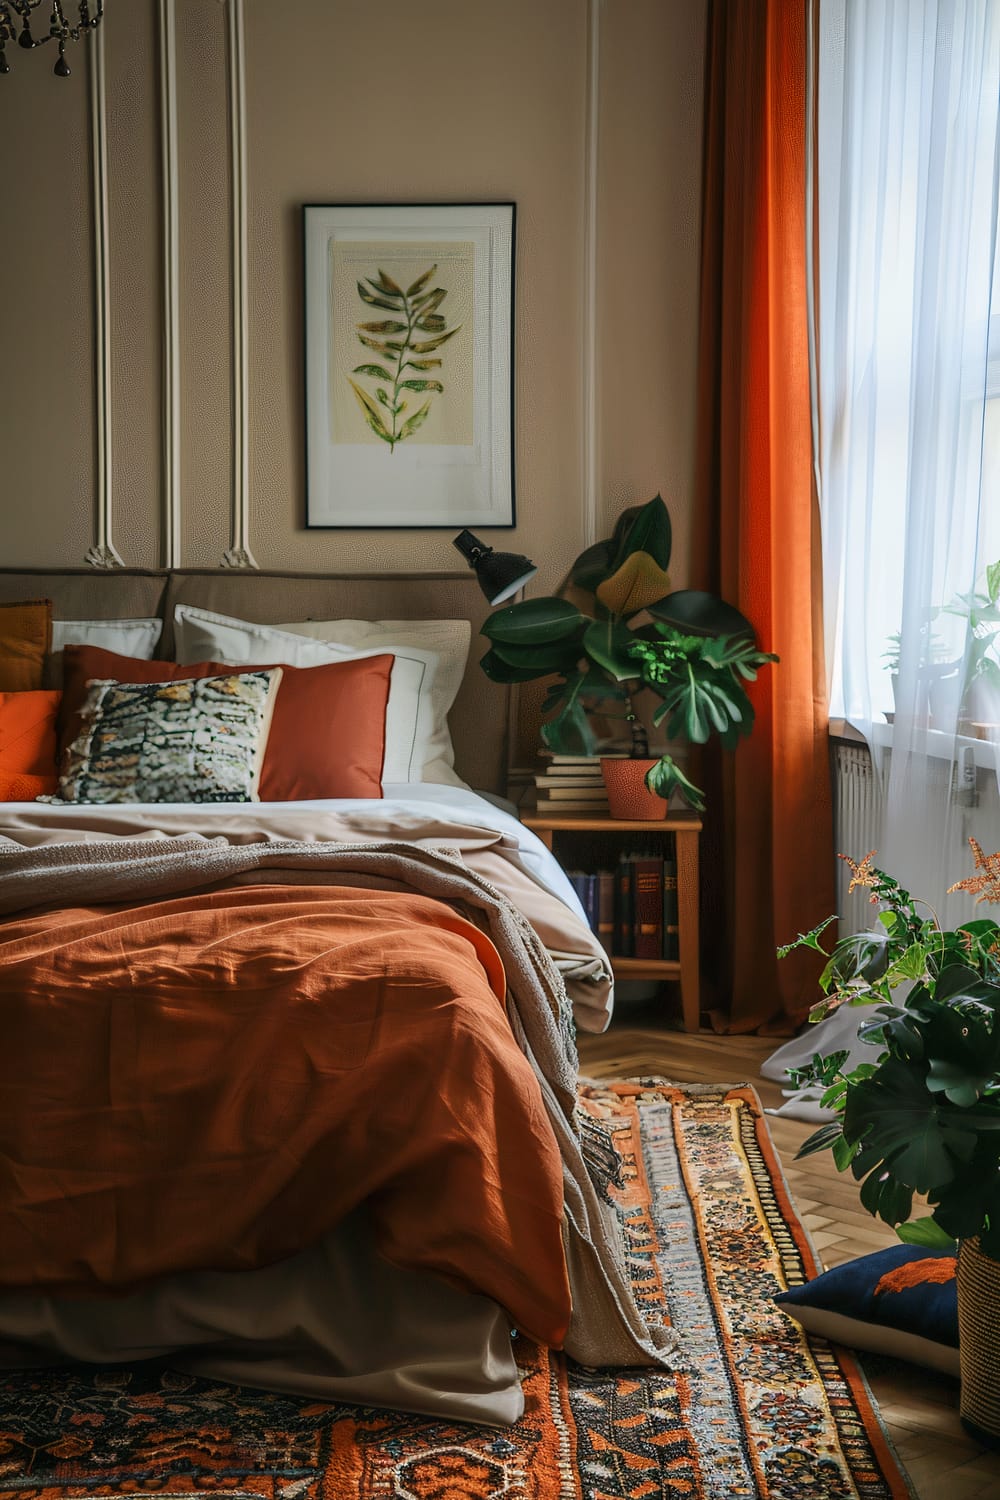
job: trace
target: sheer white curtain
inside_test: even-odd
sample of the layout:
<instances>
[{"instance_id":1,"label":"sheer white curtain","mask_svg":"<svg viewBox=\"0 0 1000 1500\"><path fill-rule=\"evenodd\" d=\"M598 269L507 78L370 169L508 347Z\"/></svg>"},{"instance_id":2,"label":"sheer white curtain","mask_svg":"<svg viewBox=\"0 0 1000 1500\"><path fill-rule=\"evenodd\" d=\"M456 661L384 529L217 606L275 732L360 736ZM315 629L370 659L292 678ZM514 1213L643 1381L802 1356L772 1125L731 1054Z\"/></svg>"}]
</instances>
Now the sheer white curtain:
<instances>
[{"instance_id":1,"label":"sheer white curtain","mask_svg":"<svg viewBox=\"0 0 1000 1500\"><path fill-rule=\"evenodd\" d=\"M973 871L967 840L973 834L988 852L1000 847L1000 799L997 782L1000 725L1000 569L989 569L1000 557L1000 302L997 240L1000 151L1000 0L813 0L815 113L814 380L817 477L821 510L831 715L855 726L869 743L883 794L877 863L930 903L948 926L973 915L972 897L945 894L947 886ZM849 1044L862 1010L826 1022L771 1058L769 1077L805 1054Z\"/></svg>"}]
</instances>

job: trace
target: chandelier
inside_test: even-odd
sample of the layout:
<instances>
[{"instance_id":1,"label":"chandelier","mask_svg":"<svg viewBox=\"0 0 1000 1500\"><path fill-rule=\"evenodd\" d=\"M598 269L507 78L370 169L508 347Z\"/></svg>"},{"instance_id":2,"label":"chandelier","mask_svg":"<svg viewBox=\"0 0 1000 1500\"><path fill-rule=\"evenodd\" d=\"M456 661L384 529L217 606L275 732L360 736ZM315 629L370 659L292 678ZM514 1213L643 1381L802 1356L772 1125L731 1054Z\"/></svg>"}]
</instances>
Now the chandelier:
<instances>
[{"instance_id":1,"label":"chandelier","mask_svg":"<svg viewBox=\"0 0 1000 1500\"><path fill-rule=\"evenodd\" d=\"M0 0L0 74L9 73L10 68L5 55L6 43L16 41L20 47L30 50L53 40L58 42L58 55L53 71L57 77L69 77L71 70L65 58L65 47L68 40L76 40L98 26L103 16L103 0L96 0L94 14L91 14L92 0L80 0L77 5L78 19L75 23L67 20L62 0ZM31 17L43 3L50 8L48 31L45 35L33 35L31 29Z\"/></svg>"}]
</instances>

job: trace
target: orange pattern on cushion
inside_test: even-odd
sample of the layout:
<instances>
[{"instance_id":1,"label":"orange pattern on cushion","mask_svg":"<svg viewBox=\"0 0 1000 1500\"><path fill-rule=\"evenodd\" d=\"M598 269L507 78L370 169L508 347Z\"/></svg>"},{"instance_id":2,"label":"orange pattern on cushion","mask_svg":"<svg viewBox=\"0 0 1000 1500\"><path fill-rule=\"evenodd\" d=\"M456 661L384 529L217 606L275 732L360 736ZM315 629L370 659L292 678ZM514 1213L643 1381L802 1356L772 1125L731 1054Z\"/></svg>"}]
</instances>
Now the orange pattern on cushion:
<instances>
[{"instance_id":1,"label":"orange pattern on cushion","mask_svg":"<svg viewBox=\"0 0 1000 1500\"><path fill-rule=\"evenodd\" d=\"M260 801L307 800L321 798L380 798L385 730L385 714L393 657L389 654L306 668L282 667L283 675L275 703L259 788ZM59 761L64 766L66 751L81 729L79 711L85 701L88 681L107 679L129 684L148 683L241 674L247 667L210 662L188 664L132 658L92 646L68 645L64 649L64 688L59 720Z\"/></svg>"},{"instance_id":2,"label":"orange pattern on cushion","mask_svg":"<svg viewBox=\"0 0 1000 1500\"><path fill-rule=\"evenodd\" d=\"M33 600L24 602L0 604L0 692L34 691L41 688L45 658L50 646L52 605L51 600Z\"/></svg>"},{"instance_id":3,"label":"orange pattern on cushion","mask_svg":"<svg viewBox=\"0 0 1000 1500\"><path fill-rule=\"evenodd\" d=\"M939 1258L929 1258L911 1261L895 1268L882 1276L874 1288L875 1295L902 1291L907 1288L928 1283L944 1284L957 1278L957 1258L952 1255Z\"/></svg>"},{"instance_id":4,"label":"orange pattern on cushion","mask_svg":"<svg viewBox=\"0 0 1000 1500\"><path fill-rule=\"evenodd\" d=\"M56 789L56 717L61 697L59 691L26 691L22 692L0 692L0 801L31 801L41 795L54 793Z\"/></svg>"}]
</instances>

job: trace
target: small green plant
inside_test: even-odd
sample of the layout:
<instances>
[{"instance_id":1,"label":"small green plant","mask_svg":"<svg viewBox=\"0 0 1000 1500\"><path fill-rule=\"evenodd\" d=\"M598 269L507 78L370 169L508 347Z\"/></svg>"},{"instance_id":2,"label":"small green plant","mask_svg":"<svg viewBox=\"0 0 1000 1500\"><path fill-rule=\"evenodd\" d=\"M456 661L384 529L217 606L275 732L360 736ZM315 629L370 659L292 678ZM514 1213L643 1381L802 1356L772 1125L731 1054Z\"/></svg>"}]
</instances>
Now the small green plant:
<instances>
[{"instance_id":1,"label":"small green plant","mask_svg":"<svg viewBox=\"0 0 1000 1500\"><path fill-rule=\"evenodd\" d=\"M354 367L352 372L384 383L375 387L374 397L354 380L347 377L369 428L394 451L395 446L413 435L428 418L434 394L442 394L445 388L438 378L428 378L426 372L442 368L442 358L431 356L460 330L462 323L448 329L445 318L438 310L447 294L442 286L424 290L438 268L435 263L404 290L381 268L376 277L357 282L358 295L365 304L393 313L390 319L357 323L357 338L366 349L381 357L384 363L369 361ZM425 402L406 418L411 398L407 393L428 393Z\"/></svg>"},{"instance_id":2,"label":"small green plant","mask_svg":"<svg viewBox=\"0 0 1000 1500\"><path fill-rule=\"evenodd\" d=\"M877 930L844 937L827 953L820 939L831 919L777 951L780 957L796 948L809 947L829 957L819 983L824 996L810 1015L817 1021L841 1005L874 1006L873 1017L859 1027L859 1037L882 1049L876 1060L842 1073L848 1053L816 1054L810 1064L796 1071L794 1081L826 1089L821 1102L839 1117L819 1129L802 1145L799 1156L831 1148L837 1166L859 1181L862 1206L897 1229L900 1239L932 1248L977 1235L986 1254L1000 1259L1000 925L992 919L973 919L951 930L942 929L934 912L876 866L873 851L852 867L851 889L865 887L880 910ZM967 890L981 901L1000 902L1000 852L988 855L970 838L978 873L949 888ZM910 1219L915 1195L927 1200L930 1216Z\"/></svg>"},{"instance_id":3,"label":"small green plant","mask_svg":"<svg viewBox=\"0 0 1000 1500\"><path fill-rule=\"evenodd\" d=\"M532 599L498 610L481 629L492 645L480 664L491 680L508 683L554 677L543 706L542 739L556 753L594 755L598 742L592 718L622 718L630 725L632 757L649 758L648 735L632 699L643 686L661 700L652 717L654 727L664 723L668 739L704 743L715 732L729 749L751 731L754 713L743 683L755 679L758 667L778 658L757 649L752 624L738 611L714 595L696 590L671 591L666 569L671 555L672 531L667 509L658 494L647 505L629 510L620 519L611 537L585 550L574 563L563 591L584 599L587 609L563 595ZM704 810L704 797L669 754L662 755L645 775L648 789L667 799L675 789L691 807Z\"/></svg>"},{"instance_id":4,"label":"small green plant","mask_svg":"<svg viewBox=\"0 0 1000 1500\"><path fill-rule=\"evenodd\" d=\"M987 566L985 573L985 588L956 596L941 612L967 621L969 633L969 642L964 664L963 686L960 714L967 717L971 708L969 700L975 686L979 684L993 690L994 694L1000 694L1000 658L997 651L1000 636L1000 560Z\"/></svg>"}]
</instances>

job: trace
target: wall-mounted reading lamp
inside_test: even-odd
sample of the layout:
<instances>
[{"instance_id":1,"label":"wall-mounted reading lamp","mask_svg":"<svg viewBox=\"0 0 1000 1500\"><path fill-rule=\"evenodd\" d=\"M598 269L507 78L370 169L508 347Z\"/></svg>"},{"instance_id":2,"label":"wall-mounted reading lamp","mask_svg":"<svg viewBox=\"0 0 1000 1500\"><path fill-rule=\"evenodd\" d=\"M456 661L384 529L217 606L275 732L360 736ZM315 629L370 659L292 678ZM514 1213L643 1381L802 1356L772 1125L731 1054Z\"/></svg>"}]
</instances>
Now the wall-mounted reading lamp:
<instances>
[{"instance_id":1,"label":"wall-mounted reading lamp","mask_svg":"<svg viewBox=\"0 0 1000 1500\"><path fill-rule=\"evenodd\" d=\"M453 540L453 545L460 551L476 574L482 591L491 605L496 605L511 597L535 575L537 568L527 557L519 554L495 551L468 530L463 530Z\"/></svg>"}]
</instances>

